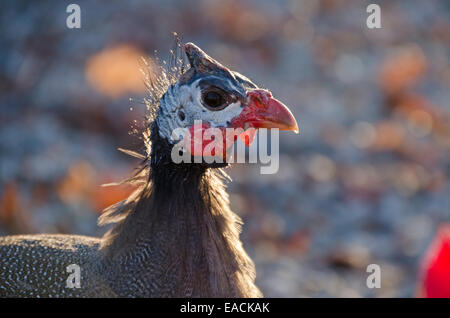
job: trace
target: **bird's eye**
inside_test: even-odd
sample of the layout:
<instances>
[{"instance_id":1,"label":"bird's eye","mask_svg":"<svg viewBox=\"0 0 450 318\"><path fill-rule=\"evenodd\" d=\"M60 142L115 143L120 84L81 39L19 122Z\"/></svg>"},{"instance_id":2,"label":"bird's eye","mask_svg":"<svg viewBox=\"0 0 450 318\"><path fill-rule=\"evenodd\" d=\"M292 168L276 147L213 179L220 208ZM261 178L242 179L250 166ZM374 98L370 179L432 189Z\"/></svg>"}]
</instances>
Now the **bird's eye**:
<instances>
[{"instance_id":1,"label":"bird's eye","mask_svg":"<svg viewBox=\"0 0 450 318\"><path fill-rule=\"evenodd\" d=\"M203 94L202 98L204 105L213 110L218 110L223 109L226 105L226 101L224 97L220 92L214 91L207 91Z\"/></svg>"}]
</instances>

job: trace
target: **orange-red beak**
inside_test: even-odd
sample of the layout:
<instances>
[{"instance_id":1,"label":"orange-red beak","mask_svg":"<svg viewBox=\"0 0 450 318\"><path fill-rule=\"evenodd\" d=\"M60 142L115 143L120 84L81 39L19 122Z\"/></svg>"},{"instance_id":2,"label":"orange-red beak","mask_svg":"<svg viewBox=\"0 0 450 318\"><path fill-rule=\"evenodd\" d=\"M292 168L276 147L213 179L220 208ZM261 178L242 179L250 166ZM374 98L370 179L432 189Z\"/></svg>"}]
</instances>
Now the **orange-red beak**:
<instances>
[{"instance_id":1,"label":"orange-red beak","mask_svg":"<svg viewBox=\"0 0 450 318\"><path fill-rule=\"evenodd\" d=\"M245 127L264 128L277 128L281 130L290 130L298 133L299 129L296 121L290 110L282 103L273 97L269 91L259 89L253 90L247 93L248 100L247 105L240 114L232 120L233 127L240 127L247 128Z\"/></svg>"},{"instance_id":2,"label":"orange-red beak","mask_svg":"<svg viewBox=\"0 0 450 318\"><path fill-rule=\"evenodd\" d=\"M232 134L230 137L225 131L226 128L243 128L244 130L239 136L244 143L248 146L253 142L258 128L277 128L281 130L291 130L298 134L298 126L296 121L290 110L284 104L272 97L270 92L262 89L258 89L247 92L247 102L240 114L231 120L231 127L219 127L223 132L223 139L212 140L209 138L203 138L204 134L210 127L210 123L203 123L199 125L194 125L189 128L189 133L184 141L189 152L195 156L204 156L204 150L206 146L217 146L212 155L214 156L222 153L224 157L227 149L236 141L237 135Z\"/></svg>"}]
</instances>

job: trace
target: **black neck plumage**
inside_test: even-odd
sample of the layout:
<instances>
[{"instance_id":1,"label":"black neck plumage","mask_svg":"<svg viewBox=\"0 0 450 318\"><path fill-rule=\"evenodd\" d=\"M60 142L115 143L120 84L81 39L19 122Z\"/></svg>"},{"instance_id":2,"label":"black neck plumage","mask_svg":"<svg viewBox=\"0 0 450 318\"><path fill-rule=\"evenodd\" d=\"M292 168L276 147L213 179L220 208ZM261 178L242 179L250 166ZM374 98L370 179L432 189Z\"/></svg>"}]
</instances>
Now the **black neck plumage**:
<instances>
[{"instance_id":1,"label":"black neck plumage","mask_svg":"<svg viewBox=\"0 0 450 318\"><path fill-rule=\"evenodd\" d=\"M151 134L152 145L148 181L134 201L129 203L128 215L117 224L103 239L102 249L105 262L110 269L109 278L120 286L115 289L122 290L121 280L125 279L123 286L130 277L126 277L130 267L134 275L138 274L142 282L158 281L167 285L163 289L149 286L142 296L206 296L242 296L242 283L252 284L253 265L239 242L240 220L230 209L228 199L223 180L225 174L219 169L214 169L204 164L176 164L170 159L171 146L166 140L160 137L155 124ZM238 275L249 275L249 279L242 282Z\"/></svg>"}]
</instances>

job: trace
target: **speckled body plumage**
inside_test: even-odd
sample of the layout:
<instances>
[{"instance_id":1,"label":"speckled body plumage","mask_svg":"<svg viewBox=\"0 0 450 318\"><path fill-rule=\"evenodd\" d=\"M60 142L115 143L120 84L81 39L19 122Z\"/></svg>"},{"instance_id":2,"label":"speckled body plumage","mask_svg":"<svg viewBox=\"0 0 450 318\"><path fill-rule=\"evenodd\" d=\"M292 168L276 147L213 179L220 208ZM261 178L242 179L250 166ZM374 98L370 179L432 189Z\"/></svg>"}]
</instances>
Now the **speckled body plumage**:
<instances>
[{"instance_id":1,"label":"speckled body plumage","mask_svg":"<svg viewBox=\"0 0 450 318\"><path fill-rule=\"evenodd\" d=\"M0 238L0 297L114 297L115 293L102 278L98 249L101 239L82 236L70 235L18 235ZM72 264L78 264L82 268L81 279L84 285L82 289L74 288L67 288L66 281L69 275L66 267Z\"/></svg>"}]
</instances>

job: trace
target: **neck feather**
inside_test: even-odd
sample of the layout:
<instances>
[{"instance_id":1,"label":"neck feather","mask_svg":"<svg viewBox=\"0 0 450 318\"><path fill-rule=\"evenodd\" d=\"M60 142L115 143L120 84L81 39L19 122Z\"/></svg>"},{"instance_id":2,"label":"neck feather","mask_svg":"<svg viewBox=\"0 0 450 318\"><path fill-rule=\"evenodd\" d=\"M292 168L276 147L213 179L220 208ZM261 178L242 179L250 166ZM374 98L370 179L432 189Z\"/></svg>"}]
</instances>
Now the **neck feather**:
<instances>
[{"instance_id":1,"label":"neck feather","mask_svg":"<svg viewBox=\"0 0 450 318\"><path fill-rule=\"evenodd\" d=\"M148 281L150 286L143 292L143 296L201 296L232 297L259 296L260 292L254 284L254 265L244 250L239 239L241 219L230 210L224 183L225 173L220 169L213 169L201 164L174 164L170 158L170 145L158 135L155 124L152 133L152 148L148 181L128 204L126 217L115 225L113 229L104 236L101 249L106 264L110 264L112 279L120 283L116 276L130 268L141 281ZM161 288L154 287L160 283Z\"/></svg>"}]
</instances>

